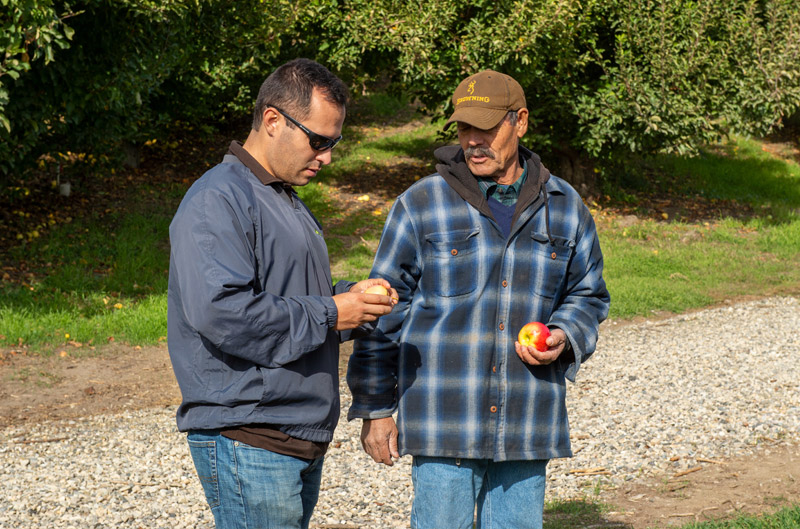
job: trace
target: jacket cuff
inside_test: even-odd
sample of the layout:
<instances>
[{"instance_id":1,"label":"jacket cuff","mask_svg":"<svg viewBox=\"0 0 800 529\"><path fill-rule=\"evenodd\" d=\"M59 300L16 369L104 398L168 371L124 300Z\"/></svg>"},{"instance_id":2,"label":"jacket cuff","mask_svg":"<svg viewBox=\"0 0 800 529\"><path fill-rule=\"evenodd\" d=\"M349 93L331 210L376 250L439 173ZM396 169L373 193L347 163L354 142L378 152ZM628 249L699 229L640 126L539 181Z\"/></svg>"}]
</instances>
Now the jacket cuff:
<instances>
[{"instance_id":1,"label":"jacket cuff","mask_svg":"<svg viewBox=\"0 0 800 529\"><path fill-rule=\"evenodd\" d=\"M327 297L322 299L326 309L326 325L330 328L335 328L338 318L338 310L334 301L332 297Z\"/></svg>"}]
</instances>

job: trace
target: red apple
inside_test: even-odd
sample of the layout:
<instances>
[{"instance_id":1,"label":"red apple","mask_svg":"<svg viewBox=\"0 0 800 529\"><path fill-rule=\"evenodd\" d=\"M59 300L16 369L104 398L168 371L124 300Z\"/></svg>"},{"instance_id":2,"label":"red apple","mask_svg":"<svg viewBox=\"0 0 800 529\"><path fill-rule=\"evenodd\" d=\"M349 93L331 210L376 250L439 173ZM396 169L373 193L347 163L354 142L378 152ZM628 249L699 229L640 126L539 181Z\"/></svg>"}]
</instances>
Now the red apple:
<instances>
[{"instance_id":1,"label":"red apple","mask_svg":"<svg viewBox=\"0 0 800 529\"><path fill-rule=\"evenodd\" d=\"M372 294L377 294L385 296L389 296L389 291L385 287L381 285L374 285L367 288L363 293Z\"/></svg>"},{"instance_id":2,"label":"red apple","mask_svg":"<svg viewBox=\"0 0 800 529\"><path fill-rule=\"evenodd\" d=\"M548 328L543 324L539 322L531 322L523 326L518 335L518 340L522 346L533 346L539 351L546 351L548 348L546 341L551 334Z\"/></svg>"}]
</instances>

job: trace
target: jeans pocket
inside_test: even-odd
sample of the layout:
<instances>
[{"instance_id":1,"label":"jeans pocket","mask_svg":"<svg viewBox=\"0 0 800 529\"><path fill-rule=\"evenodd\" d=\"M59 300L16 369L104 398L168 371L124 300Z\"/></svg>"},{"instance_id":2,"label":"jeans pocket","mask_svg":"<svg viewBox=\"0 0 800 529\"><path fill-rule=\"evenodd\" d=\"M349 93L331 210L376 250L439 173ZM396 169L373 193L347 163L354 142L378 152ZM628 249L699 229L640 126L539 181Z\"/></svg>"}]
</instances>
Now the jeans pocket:
<instances>
[{"instance_id":1,"label":"jeans pocket","mask_svg":"<svg viewBox=\"0 0 800 529\"><path fill-rule=\"evenodd\" d=\"M188 442L191 456L194 462L198 477L202 485L207 502L212 510L220 504L219 483L217 469L216 442L207 440L193 440L189 437Z\"/></svg>"}]
</instances>

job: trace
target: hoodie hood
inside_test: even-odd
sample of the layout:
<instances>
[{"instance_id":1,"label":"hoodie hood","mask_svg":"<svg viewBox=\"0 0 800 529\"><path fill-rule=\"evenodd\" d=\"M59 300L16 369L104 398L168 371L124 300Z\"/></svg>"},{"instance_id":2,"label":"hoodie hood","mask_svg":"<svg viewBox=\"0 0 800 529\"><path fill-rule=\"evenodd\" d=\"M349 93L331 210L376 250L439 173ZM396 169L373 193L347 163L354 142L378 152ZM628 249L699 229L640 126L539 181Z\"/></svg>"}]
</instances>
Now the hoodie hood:
<instances>
[{"instance_id":1,"label":"hoodie hood","mask_svg":"<svg viewBox=\"0 0 800 529\"><path fill-rule=\"evenodd\" d=\"M459 194L462 198L484 215L494 218L484 194L480 189L477 178L472 174L467 165L462 147L456 145L439 147L434 153L439 162L436 166L437 171L454 191ZM512 227L522 212L532 205L537 209L543 201L547 207L547 193L545 185L550 177L550 171L541 163L540 156L520 145L518 149L521 162L526 160L528 169L528 175L521 189L512 220Z\"/></svg>"}]
</instances>

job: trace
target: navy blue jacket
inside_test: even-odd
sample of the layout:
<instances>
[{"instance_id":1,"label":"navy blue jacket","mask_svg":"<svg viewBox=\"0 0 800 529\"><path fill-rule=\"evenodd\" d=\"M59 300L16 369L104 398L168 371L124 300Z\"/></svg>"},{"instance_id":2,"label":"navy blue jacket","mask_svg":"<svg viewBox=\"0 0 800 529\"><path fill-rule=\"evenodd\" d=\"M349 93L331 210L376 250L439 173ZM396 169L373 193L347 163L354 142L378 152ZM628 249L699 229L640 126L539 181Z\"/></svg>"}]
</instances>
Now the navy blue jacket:
<instances>
[{"instance_id":1,"label":"navy blue jacket","mask_svg":"<svg viewBox=\"0 0 800 529\"><path fill-rule=\"evenodd\" d=\"M168 294L168 349L183 398L177 413L178 430L213 429L252 424L270 424L293 437L318 442L329 442L339 418L338 346L341 334L334 330L338 312L331 296L348 291L354 283L342 281L332 286L327 250L320 224L292 189L273 178L271 182L262 181L236 156L229 154L190 187L170 226L171 255ZM232 145L251 168L255 162L240 146Z\"/></svg>"}]
</instances>

